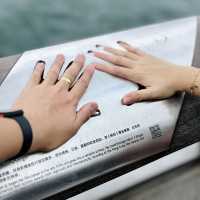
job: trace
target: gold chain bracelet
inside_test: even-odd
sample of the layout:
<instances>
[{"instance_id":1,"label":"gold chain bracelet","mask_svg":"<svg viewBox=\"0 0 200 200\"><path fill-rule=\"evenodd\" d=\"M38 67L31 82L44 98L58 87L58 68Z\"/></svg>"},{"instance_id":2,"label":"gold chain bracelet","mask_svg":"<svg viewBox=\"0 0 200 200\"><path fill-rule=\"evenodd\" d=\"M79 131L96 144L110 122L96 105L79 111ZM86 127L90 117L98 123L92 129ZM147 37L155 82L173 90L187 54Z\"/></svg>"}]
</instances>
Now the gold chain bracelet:
<instances>
[{"instance_id":1,"label":"gold chain bracelet","mask_svg":"<svg viewBox=\"0 0 200 200\"><path fill-rule=\"evenodd\" d=\"M195 77L192 83L190 88L189 89L189 93L193 96L196 94L196 96L199 92L200 94L200 90L198 93L196 90L199 89L199 84L198 86L197 82L200 72L200 70L197 71L199 72L197 72ZM196 91L196 93L194 92Z\"/></svg>"}]
</instances>

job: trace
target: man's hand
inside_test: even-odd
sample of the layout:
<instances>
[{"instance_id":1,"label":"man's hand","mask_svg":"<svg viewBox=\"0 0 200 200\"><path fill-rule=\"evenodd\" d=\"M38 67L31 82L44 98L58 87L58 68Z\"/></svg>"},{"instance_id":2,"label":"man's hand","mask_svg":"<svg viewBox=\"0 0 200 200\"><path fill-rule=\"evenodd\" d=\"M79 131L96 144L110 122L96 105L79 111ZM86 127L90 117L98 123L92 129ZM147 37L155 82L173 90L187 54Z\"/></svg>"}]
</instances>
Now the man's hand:
<instances>
[{"instance_id":1,"label":"man's hand","mask_svg":"<svg viewBox=\"0 0 200 200\"><path fill-rule=\"evenodd\" d=\"M58 55L48 73L46 79L42 81L42 76L45 68L45 64L41 62L37 63L34 71L30 80L15 103L12 108L14 110L19 109L23 110L33 129L33 141L30 152L41 151L49 151L61 145L71 138L88 119L95 113L98 107L96 103L92 102L85 105L77 112L77 106L80 99L86 90L94 72L94 67L88 66L81 77L69 92L70 84L74 81L84 64L85 57L82 55L77 56L73 63L65 72L63 76L65 78L58 80L60 71L64 62L64 55Z\"/></svg>"}]
</instances>

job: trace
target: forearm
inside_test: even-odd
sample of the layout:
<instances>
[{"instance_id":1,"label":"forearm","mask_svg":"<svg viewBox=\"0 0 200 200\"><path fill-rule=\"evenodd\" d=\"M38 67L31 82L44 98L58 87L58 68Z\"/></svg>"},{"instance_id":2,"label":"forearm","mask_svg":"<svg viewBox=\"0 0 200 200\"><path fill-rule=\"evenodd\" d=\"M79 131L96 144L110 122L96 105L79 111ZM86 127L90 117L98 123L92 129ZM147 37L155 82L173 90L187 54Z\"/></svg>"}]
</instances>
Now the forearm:
<instances>
[{"instance_id":1,"label":"forearm","mask_svg":"<svg viewBox=\"0 0 200 200\"><path fill-rule=\"evenodd\" d=\"M14 120L5 118L0 118L0 161L3 161L13 157L14 156L19 152L22 145L22 135L21 130L19 126Z\"/></svg>"}]
</instances>

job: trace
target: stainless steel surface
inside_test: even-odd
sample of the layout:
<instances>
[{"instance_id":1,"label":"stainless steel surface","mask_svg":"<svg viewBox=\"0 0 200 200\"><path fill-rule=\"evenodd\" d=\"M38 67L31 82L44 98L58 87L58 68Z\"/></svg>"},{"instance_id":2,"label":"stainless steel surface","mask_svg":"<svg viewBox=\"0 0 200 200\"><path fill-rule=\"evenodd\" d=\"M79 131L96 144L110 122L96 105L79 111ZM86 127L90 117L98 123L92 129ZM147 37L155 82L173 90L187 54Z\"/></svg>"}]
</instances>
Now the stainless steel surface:
<instances>
[{"instance_id":1,"label":"stainless steel surface","mask_svg":"<svg viewBox=\"0 0 200 200\"><path fill-rule=\"evenodd\" d=\"M119 197L117 195L125 191L130 188L132 188L136 186L160 175L190 162L196 160L200 158L200 143L196 143L192 145L191 145L176 152L163 157L155 161L137 169L130 172L117 178L105 183L94 188L82 193L71 198L68 200L84 200L89 199L93 200L106 199L106 198L111 199L111 197L114 199ZM129 198L138 199L138 196L134 196L130 195ZM145 189L143 192L146 193ZM126 192L124 195L125 196Z\"/></svg>"},{"instance_id":2,"label":"stainless steel surface","mask_svg":"<svg viewBox=\"0 0 200 200\"><path fill-rule=\"evenodd\" d=\"M131 85L126 82L117 80L100 73L95 77L91 86L81 103L92 98L96 99L101 105L104 111L103 118L92 121L80 130L76 138L75 137L64 146L49 154L43 155L35 155L28 157L22 162L22 160L14 163L8 163L8 166L2 168L1 170L9 169L11 171L22 165L28 164L35 161L39 168L33 166L28 169L19 170L19 175L21 179L20 184L18 177L14 180L18 180L16 187L21 187L21 191L13 190L14 198L27 198L32 199L47 196L54 193L71 187L76 184L117 168L121 166L161 151L168 148L174 129L183 98L180 96L167 100L149 103L143 103L125 109L121 107L119 110L114 110L120 103L114 99L118 99L123 93L137 88ZM187 64L191 63L196 32L196 18L188 18L190 19L180 20L164 24L137 29L114 34L109 36L98 37L69 44L28 52L22 56L5 81L2 85L0 90L4 98L0 100L1 109L8 108L26 82L31 73L35 62L39 59L47 59L49 66L56 53L61 52L72 52L72 55L67 54L68 61L73 58L74 54L81 49L85 51L93 46L96 42L103 42L108 41L112 44L123 36L128 42L135 43L149 52L177 63L183 64ZM56 153L60 154L64 150L72 149L75 145L95 139L94 135L87 134L91 130L95 130L95 136L104 136L108 129L112 133L118 128L128 127L139 124L139 129L135 131L132 130L122 137L117 137L114 139L105 140L95 144L95 150L101 152L102 147L106 147L108 143L113 145L121 142L133 135L143 135L141 141L133 146L129 145L120 152L113 151L109 154L103 156L100 160L97 158L89 161L83 165L80 163L75 167L67 169L66 166L70 159L76 158L82 154L88 154L94 152L94 146L86 148L84 151L78 150L69 154L56 158ZM124 89L119 91L113 90L113 105L111 106L102 98L95 93L98 80L102 79L110 83L109 90L116 86ZM155 125L155 122L160 125L163 135L156 140L152 140L147 127ZM36 183L31 175L41 172L43 168L43 177ZM38 164L38 159L53 157L43 164ZM115 122L112 126L105 124L111 117ZM20 79L16 79L17 74L23 74L27 75ZM12 94L7 92L14 88L18 88ZM121 119L113 118L120 113ZM101 88L100 96L103 91L105 94L105 88ZM128 120L121 122L125 115ZM24 181L25 187L19 185ZM8 187L9 195L13 195ZM134 120L131 116L137 116ZM147 113L151 113L148 118ZM29 178L29 183L25 182ZM187 23L187 29L184 28ZM181 31L177 33L177 29ZM15 82L8 80L16 80ZM48 176L48 181L45 177ZM146 36L148 31L148 37Z\"/></svg>"}]
</instances>

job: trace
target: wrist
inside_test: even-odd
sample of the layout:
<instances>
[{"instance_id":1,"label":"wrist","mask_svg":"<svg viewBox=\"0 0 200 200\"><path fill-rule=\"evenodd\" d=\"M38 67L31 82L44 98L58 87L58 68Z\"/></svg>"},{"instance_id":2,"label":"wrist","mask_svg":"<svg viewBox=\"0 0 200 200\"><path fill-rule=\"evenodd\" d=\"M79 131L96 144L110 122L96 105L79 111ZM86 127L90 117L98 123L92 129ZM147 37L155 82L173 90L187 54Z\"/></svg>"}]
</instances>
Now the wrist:
<instances>
[{"instance_id":1,"label":"wrist","mask_svg":"<svg viewBox=\"0 0 200 200\"><path fill-rule=\"evenodd\" d=\"M190 90L187 90L188 93L193 96L200 96L200 69L194 68L196 69L196 73L194 77L193 78L192 84L191 85L189 89Z\"/></svg>"},{"instance_id":2,"label":"wrist","mask_svg":"<svg viewBox=\"0 0 200 200\"><path fill-rule=\"evenodd\" d=\"M0 129L1 135L0 148L1 146L0 155L0 160L6 160L11 158L18 154L22 146L23 140L23 139L20 127L17 123L17 122L11 119L5 118L0 118Z\"/></svg>"},{"instance_id":3,"label":"wrist","mask_svg":"<svg viewBox=\"0 0 200 200\"><path fill-rule=\"evenodd\" d=\"M191 86L192 88L193 83L199 72L199 69L198 69L194 67L189 67L190 66L186 67L176 67L178 68L178 72L179 73L175 74L175 87L176 91L189 92L191 91Z\"/></svg>"}]
</instances>

